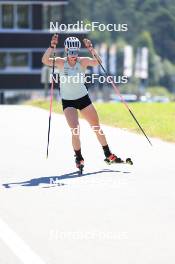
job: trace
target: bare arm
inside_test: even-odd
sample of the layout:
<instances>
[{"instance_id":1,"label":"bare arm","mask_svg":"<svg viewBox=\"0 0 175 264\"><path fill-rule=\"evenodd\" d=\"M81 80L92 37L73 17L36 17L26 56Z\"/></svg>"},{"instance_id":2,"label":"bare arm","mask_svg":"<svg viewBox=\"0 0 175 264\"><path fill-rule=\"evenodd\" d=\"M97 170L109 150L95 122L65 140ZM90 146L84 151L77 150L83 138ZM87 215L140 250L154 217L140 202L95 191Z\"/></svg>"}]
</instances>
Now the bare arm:
<instances>
[{"instance_id":1,"label":"bare arm","mask_svg":"<svg viewBox=\"0 0 175 264\"><path fill-rule=\"evenodd\" d=\"M42 63L48 66L52 66L53 64L53 57L52 59L53 48L49 47L44 54L42 58ZM56 57L55 60L55 66L59 67L58 68L62 67L64 63L64 59L59 57Z\"/></svg>"},{"instance_id":2,"label":"bare arm","mask_svg":"<svg viewBox=\"0 0 175 264\"><path fill-rule=\"evenodd\" d=\"M94 67L99 65L98 60L97 62L96 58L85 57L81 57L80 60L82 67L87 68L89 66L90 66Z\"/></svg>"},{"instance_id":3,"label":"bare arm","mask_svg":"<svg viewBox=\"0 0 175 264\"><path fill-rule=\"evenodd\" d=\"M56 50L56 46L58 43L58 34L54 34L52 37L50 47L47 49L42 58L42 63L48 66L53 66L53 61L52 54L54 50L55 48ZM64 64L64 59L59 57L57 57L53 60L55 60L55 66L59 67L57 68L62 68Z\"/></svg>"},{"instance_id":4,"label":"bare arm","mask_svg":"<svg viewBox=\"0 0 175 264\"><path fill-rule=\"evenodd\" d=\"M87 57L81 59L81 63L82 67L86 68L86 67L90 66L94 67L100 64L98 63L102 61L101 60L97 53L93 47L91 41L87 39L84 39L83 41L85 45L85 46L89 51L91 54L93 58Z\"/></svg>"}]
</instances>

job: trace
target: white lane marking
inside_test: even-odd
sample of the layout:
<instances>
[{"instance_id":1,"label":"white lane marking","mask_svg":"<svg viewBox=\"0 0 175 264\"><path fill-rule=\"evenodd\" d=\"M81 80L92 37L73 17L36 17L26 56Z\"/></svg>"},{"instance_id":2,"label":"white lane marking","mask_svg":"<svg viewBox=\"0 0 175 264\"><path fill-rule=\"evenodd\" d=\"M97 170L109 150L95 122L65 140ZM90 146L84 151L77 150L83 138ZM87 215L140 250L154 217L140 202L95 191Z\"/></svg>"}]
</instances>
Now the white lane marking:
<instances>
[{"instance_id":1,"label":"white lane marking","mask_svg":"<svg viewBox=\"0 0 175 264\"><path fill-rule=\"evenodd\" d=\"M31 249L13 230L1 219L0 220L0 237L5 244L10 248L17 257L21 260L23 264L45 264L39 256L34 252Z\"/></svg>"}]
</instances>

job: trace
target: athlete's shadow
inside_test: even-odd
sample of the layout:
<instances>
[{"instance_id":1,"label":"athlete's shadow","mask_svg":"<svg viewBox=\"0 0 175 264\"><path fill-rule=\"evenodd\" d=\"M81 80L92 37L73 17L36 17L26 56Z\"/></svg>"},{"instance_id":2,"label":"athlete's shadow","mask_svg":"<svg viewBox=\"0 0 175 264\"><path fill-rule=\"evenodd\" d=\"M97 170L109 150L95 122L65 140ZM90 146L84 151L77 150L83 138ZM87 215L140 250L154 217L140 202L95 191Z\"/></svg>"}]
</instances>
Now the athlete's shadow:
<instances>
[{"instance_id":1,"label":"athlete's shadow","mask_svg":"<svg viewBox=\"0 0 175 264\"><path fill-rule=\"evenodd\" d=\"M42 188L48 188L62 186L67 185L64 183L59 181L63 180L75 178L88 176L103 173L108 173L112 172L123 173L131 173L128 171L123 171L107 169L105 169L103 170L96 171L94 172L84 173L81 175L76 171L69 173L57 176L53 176L36 178L31 179L27 181L19 182L15 182L2 184L2 185L4 188L21 187L35 187L41 185Z\"/></svg>"}]
</instances>

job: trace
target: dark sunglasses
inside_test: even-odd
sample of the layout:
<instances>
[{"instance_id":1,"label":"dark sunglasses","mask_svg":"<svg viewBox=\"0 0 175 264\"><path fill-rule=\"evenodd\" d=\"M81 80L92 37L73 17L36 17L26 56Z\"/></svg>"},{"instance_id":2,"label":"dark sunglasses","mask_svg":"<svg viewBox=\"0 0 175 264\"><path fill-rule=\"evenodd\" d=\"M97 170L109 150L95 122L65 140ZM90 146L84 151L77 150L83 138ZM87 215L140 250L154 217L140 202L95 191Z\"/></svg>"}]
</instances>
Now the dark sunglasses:
<instances>
[{"instance_id":1,"label":"dark sunglasses","mask_svg":"<svg viewBox=\"0 0 175 264\"><path fill-rule=\"evenodd\" d=\"M67 54L68 52L68 56L78 56L78 50L68 50Z\"/></svg>"}]
</instances>

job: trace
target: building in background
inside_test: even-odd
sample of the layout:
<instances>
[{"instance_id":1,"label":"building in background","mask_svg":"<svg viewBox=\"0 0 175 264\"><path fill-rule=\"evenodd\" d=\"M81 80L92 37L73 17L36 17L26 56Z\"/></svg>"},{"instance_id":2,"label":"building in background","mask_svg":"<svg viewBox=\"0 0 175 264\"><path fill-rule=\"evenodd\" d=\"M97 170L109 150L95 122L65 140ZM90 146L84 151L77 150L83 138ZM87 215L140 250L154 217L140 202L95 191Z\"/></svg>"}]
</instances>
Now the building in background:
<instances>
[{"instance_id":1,"label":"building in background","mask_svg":"<svg viewBox=\"0 0 175 264\"><path fill-rule=\"evenodd\" d=\"M50 21L58 21L60 24L65 23L64 18L64 10L68 4L68 0L45 0L39 1L35 0L25 1L19 0L7 1L9 0L4 1L0 0L0 92L12 90L27 90L41 89L44 87L41 83L41 66L42 68L41 58L44 51L49 45L49 43L51 36L49 29ZM64 39L69 35L61 32L60 31L59 44L59 48L63 48ZM86 35L83 33L73 33L82 40Z\"/></svg>"}]
</instances>

